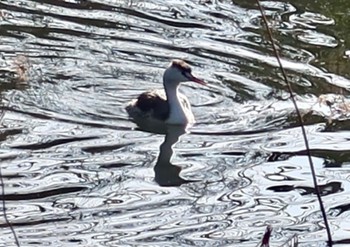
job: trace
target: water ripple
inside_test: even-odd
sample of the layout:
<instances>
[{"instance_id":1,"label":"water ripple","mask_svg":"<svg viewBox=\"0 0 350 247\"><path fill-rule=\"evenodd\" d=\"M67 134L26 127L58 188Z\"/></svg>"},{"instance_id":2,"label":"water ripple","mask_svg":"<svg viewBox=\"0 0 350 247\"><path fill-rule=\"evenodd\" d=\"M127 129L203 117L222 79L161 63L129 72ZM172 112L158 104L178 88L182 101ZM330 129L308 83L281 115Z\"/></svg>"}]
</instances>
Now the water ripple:
<instances>
[{"instance_id":1,"label":"water ripple","mask_svg":"<svg viewBox=\"0 0 350 247\"><path fill-rule=\"evenodd\" d=\"M2 174L4 179L7 212L23 246L257 246L268 224L274 227L271 245L278 246L297 233L300 246L322 246L325 236L298 121L267 37L258 7L246 1L133 1L49 1L45 0L9 1L0 2L0 77L3 108L0 153ZM346 92L350 87L346 53L346 36L342 24L347 22L345 13L340 21L335 2L324 12L322 4L263 1L263 5L304 120L319 183L335 241L340 243L348 241L349 181L349 102ZM190 98L197 123L186 130L168 129L167 133L144 131L129 120L124 108L127 102L145 90L160 88L164 69L172 58L184 58L192 65L194 74L208 82L208 87L198 87L189 83L180 88ZM0 245L11 246L13 239L7 226L2 220Z\"/></svg>"}]
</instances>

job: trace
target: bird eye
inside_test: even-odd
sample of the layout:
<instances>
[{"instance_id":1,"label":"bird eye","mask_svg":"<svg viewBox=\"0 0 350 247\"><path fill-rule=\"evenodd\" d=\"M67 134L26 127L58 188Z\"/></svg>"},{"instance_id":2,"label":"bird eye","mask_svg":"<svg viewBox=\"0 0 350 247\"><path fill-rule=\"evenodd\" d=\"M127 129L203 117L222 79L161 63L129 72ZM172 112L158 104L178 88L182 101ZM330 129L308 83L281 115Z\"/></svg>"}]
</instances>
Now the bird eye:
<instances>
[{"instance_id":1,"label":"bird eye","mask_svg":"<svg viewBox=\"0 0 350 247\"><path fill-rule=\"evenodd\" d=\"M189 70L190 71L186 70L188 71L182 71L182 75L187 78L189 79L193 76L191 76L191 71Z\"/></svg>"},{"instance_id":2,"label":"bird eye","mask_svg":"<svg viewBox=\"0 0 350 247\"><path fill-rule=\"evenodd\" d=\"M191 68L182 68L182 74L187 77L189 76L187 75L191 75Z\"/></svg>"}]
</instances>

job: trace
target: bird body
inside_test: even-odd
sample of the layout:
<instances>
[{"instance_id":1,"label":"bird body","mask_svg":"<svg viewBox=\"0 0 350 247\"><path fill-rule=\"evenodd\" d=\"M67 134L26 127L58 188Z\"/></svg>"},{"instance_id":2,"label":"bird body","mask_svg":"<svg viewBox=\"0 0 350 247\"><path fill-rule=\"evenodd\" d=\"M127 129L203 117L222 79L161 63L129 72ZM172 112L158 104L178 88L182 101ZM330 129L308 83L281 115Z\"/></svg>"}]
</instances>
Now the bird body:
<instances>
[{"instance_id":1,"label":"bird body","mask_svg":"<svg viewBox=\"0 0 350 247\"><path fill-rule=\"evenodd\" d=\"M182 94L178 91L180 83L188 81L193 81L200 84L205 85L205 82L193 76L191 72L191 69L188 64L181 60L173 60L170 65L165 71L163 77L163 82L164 90L154 90L141 93L138 98L132 101L127 105L126 109L129 115L136 123L145 121L157 123L161 123L177 125L185 125L196 122L193 115L189 101L186 96Z\"/></svg>"}]
</instances>

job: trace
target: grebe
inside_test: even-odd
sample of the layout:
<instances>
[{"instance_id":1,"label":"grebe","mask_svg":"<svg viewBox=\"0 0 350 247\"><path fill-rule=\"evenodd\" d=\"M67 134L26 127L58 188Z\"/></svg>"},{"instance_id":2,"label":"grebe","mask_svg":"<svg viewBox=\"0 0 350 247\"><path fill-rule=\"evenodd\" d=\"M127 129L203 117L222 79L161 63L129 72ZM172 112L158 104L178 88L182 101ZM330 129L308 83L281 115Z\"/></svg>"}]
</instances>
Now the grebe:
<instances>
[{"instance_id":1,"label":"grebe","mask_svg":"<svg viewBox=\"0 0 350 247\"><path fill-rule=\"evenodd\" d=\"M138 96L138 98L130 102L126 107L126 109L129 115L136 123L145 121L149 122L179 125L185 125L196 122L195 121L189 101L186 96L178 92L179 85L183 82L192 81L206 86L206 83L192 75L190 66L182 60L177 59L172 61L163 74L163 82L164 90L156 90L144 92Z\"/></svg>"}]
</instances>

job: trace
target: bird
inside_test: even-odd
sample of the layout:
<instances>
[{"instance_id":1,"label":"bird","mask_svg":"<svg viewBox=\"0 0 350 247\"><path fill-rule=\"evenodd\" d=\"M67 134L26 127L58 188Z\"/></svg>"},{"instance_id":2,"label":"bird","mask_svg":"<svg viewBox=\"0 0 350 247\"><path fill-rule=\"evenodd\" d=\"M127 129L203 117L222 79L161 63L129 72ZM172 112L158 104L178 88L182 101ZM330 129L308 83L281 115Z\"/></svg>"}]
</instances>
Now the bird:
<instances>
[{"instance_id":1,"label":"bird","mask_svg":"<svg viewBox=\"0 0 350 247\"><path fill-rule=\"evenodd\" d=\"M126 110L132 120L137 123L143 123L147 122L152 125L152 123L156 124L179 125L185 126L189 124L192 124L196 121L192 112L190 103L187 97L178 91L179 87L181 83L191 81L203 85L207 85L206 82L194 76L191 67L183 60L174 58L166 69L163 75L163 84L164 90L157 89L141 93L138 97L127 104Z\"/></svg>"}]
</instances>

